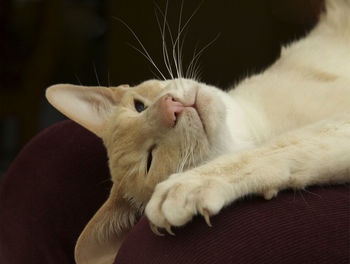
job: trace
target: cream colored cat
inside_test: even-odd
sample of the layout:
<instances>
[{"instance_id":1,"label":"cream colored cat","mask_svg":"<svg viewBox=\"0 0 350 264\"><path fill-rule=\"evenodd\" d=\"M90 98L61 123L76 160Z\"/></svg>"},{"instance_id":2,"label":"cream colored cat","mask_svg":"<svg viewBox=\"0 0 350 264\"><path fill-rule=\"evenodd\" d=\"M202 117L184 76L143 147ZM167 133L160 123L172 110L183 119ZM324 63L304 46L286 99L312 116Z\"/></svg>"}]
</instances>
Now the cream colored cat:
<instances>
[{"instance_id":1,"label":"cream colored cat","mask_svg":"<svg viewBox=\"0 0 350 264\"><path fill-rule=\"evenodd\" d=\"M196 214L202 214L210 225L209 216L217 214L224 206L247 194L260 194L269 200L284 188L304 188L309 185L350 182L350 0L332 0L327 2L327 13L321 16L320 22L307 37L283 49L281 58L264 72L246 79L228 93L206 84L182 78L163 81L151 80L131 88L126 85L111 88L97 87L84 87L66 84L51 86L47 91L47 99L61 112L102 138L108 152L113 185L109 198L87 225L77 243L75 255L77 263L112 263L123 239L144 211L152 224L154 231L158 232L158 228L165 228L171 234L170 226L183 226Z\"/></svg>"}]
</instances>

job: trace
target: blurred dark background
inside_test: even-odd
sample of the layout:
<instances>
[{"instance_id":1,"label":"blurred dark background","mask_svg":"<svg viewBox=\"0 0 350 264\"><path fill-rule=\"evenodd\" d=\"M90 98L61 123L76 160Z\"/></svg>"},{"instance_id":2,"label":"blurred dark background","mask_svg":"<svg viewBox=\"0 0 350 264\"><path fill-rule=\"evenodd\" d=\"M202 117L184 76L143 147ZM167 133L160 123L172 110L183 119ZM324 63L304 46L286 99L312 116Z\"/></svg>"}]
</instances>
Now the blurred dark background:
<instances>
[{"instance_id":1,"label":"blurred dark background","mask_svg":"<svg viewBox=\"0 0 350 264\"><path fill-rule=\"evenodd\" d=\"M166 72L163 62L162 41L155 14L157 4L162 12L166 6L165 0L29 0L3 0L0 5L0 178L18 152L35 134L54 123L65 118L48 104L44 96L45 88L54 83L71 83L87 85L115 85L127 83L132 85L151 78L155 78L152 72L157 72L143 56L130 46L140 47L130 31L116 18L120 18L134 30L162 72ZM199 50L214 39L220 34L217 40L205 50L200 59L201 80L225 89L231 86L247 75L261 71L276 60L280 53L280 46L302 36L314 25L322 5L320 0L214 0L196 1L183 1L182 25L191 16L198 6L201 6L184 31L185 39L183 51L184 66L188 65L195 49ZM167 19L172 32L176 35L182 1L169 0ZM162 21L162 15L158 9L158 17Z\"/></svg>"}]
</instances>

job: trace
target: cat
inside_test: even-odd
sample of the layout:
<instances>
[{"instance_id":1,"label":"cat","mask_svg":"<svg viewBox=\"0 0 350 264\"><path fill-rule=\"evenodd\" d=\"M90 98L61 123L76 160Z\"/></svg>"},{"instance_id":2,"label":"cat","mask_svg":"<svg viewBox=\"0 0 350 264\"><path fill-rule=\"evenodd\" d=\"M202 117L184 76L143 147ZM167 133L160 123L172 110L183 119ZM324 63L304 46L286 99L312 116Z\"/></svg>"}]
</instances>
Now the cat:
<instances>
[{"instance_id":1,"label":"cat","mask_svg":"<svg viewBox=\"0 0 350 264\"><path fill-rule=\"evenodd\" d=\"M158 228L163 228L172 234L171 226L183 226L197 214L201 214L210 226L210 216L217 214L225 206L246 195L257 194L269 199L275 197L279 191L288 188L302 189L309 185L322 184L338 184L350 181L350 0L331 0L326 2L326 10L320 17L319 22L306 37L283 48L279 59L264 72L247 78L227 92L192 79L178 78L167 80L148 80L134 87L123 85L115 87L86 87L67 84L60 84L49 87L45 93L49 102L65 115L102 138L108 152L110 169L113 185L108 199L86 226L78 240L75 251L76 263L112 263L115 256L125 236L143 213L148 217L154 232L159 234Z\"/></svg>"}]
</instances>

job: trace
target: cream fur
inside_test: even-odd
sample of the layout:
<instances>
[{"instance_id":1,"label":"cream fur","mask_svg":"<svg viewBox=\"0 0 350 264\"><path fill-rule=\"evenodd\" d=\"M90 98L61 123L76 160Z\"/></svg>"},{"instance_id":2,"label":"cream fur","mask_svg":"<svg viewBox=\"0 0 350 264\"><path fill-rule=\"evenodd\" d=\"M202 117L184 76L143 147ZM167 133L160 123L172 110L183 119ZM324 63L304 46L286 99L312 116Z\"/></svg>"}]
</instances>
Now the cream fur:
<instances>
[{"instance_id":1,"label":"cream fur","mask_svg":"<svg viewBox=\"0 0 350 264\"><path fill-rule=\"evenodd\" d=\"M196 213L213 215L219 212L222 207L247 194L262 194L269 200L284 188L303 188L312 184L342 183L350 181L350 6L349 1L327 1L327 13L322 15L320 23L307 37L284 48L280 59L263 73L248 78L228 93L231 97L230 105L237 105L241 110L238 116L230 112L228 124L233 139L248 146L248 150L235 153L222 155L207 163L184 173L172 175L169 179L159 184L146 208L146 214L152 223L158 227L180 226L187 223ZM237 127L247 133L236 134Z\"/></svg>"},{"instance_id":2,"label":"cream fur","mask_svg":"<svg viewBox=\"0 0 350 264\"><path fill-rule=\"evenodd\" d=\"M209 85L183 78L164 81L150 80L132 88L123 86L112 88L86 88L69 85L58 85L47 89L47 97L52 104L65 114L102 138L108 152L113 185L109 198L85 228L78 241L75 252L77 263L111 263L128 231L145 211L155 232L161 227L171 233L171 226L185 225L195 214L202 214L210 225L209 217L219 212L223 207L248 194L260 194L269 200L284 188L304 188L310 185L350 182L350 0L331 0L326 3L327 12L321 16L319 23L308 36L284 48L280 59L264 72L246 79L227 93ZM180 101L186 106L173 127L167 127L162 122L161 98L165 95L169 95ZM143 102L148 109L140 113L135 110L134 103L135 99ZM148 157L151 150L153 159L150 171L146 171Z\"/></svg>"}]
</instances>

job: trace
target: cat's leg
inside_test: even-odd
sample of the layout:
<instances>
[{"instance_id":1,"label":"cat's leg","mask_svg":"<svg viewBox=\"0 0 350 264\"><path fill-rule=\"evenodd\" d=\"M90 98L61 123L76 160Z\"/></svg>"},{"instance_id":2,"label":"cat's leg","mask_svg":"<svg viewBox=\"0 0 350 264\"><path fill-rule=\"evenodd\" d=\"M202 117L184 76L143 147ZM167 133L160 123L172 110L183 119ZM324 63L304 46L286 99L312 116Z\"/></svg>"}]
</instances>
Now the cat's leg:
<instances>
[{"instance_id":1,"label":"cat's leg","mask_svg":"<svg viewBox=\"0 0 350 264\"><path fill-rule=\"evenodd\" d=\"M197 213L202 214L209 224L209 215L217 214L224 206L247 194L260 194L269 199L276 195L280 190L287 188L303 188L308 185L315 184L325 184L350 182L350 118L339 118L319 122L283 135L258 148L240 153L222 156L204 165L180 174L175 174L163 182L157 185L153 195L146 208L146 215L155 226L160 227L180 226L186 223Z\"/></svg>"}]
</instances>

